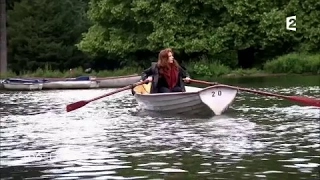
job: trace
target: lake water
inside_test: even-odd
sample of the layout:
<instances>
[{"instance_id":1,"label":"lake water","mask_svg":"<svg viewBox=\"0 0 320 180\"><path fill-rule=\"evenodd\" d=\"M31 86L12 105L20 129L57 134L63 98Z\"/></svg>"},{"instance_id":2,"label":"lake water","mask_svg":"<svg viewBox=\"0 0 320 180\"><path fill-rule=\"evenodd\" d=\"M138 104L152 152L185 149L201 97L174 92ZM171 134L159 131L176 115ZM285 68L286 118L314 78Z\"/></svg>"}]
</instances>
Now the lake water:
<instances>
[{"instance_id":1,"label":"lake water","mask_svg":"<svg viewBox=\"0 0 320 180\"><path fill-rule=\"evenodd\" d=\"M190 118L174 116L169 117L151 114L139 109L135 100L129 91L122 92L89 104L82 108L69 113L65 113L65 106L70 103L95 97L104 94L110 90L78 90L23 92L0 92L0 125L1 167L0 171L1 179L176 179L274 179L278 180L319 179L320 147L320 109L294 104L284 100L245 93L240 93L235 102L224 115L207 118ZM291 77L247 78L237 79L219 79L219 82L278 93L310 96L320 98L319 86L320 78L315 76L293 76Z\"/></svg>"}]
</instances>

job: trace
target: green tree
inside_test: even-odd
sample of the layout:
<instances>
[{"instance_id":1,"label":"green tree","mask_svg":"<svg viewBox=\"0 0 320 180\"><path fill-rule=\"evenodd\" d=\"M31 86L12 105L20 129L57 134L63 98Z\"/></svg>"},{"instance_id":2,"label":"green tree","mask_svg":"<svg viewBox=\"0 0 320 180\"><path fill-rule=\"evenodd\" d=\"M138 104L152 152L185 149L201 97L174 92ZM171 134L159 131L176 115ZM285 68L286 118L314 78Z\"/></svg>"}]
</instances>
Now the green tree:
<instances>
[{"instance_id":1,"label":"green tree","mask_svg":"<svg viewBox=\"0 0 320 180\"><path fill-rule=\"evenodd\" d=\"M164 47L171 47L191 57L203 55L207 55L212 58L222 53L233 51L237 53L239 67L252 67L259 59L264 61L266 57L270 58L294 51L318 51L320 42L319 19L319 2L315 0L266 1L262 0L251 1L247 0L170 0L164 1L156 0L152 1L144 0L121 1L117 0L91 0L90 4L89 17L94 24L84 36L78 47L82 50L91 54L96 55L103 53L111 54L120 61L131 58L141 52L150 52L155 53ZM294 32L285 29L285 18L296 14L298 31ZM219 59L227 65L230 59Z\"/></svg>"},{"instance_id":2,"label":"green tree","mask_svg":"<svg viewBox=\"0 0 320 180\"><path fill-rule=\"evenodd\" d=\"M0 75L6 73L7 71L7 25L6 27L7 20L6 1L7 0L0 0L0 40L1 38L0 47Z\"/></svg>"},{"instance_id":3,"label":"green tree","mask_svg":"<svg viewBox=\"0 0 320 180\"><path fill-rule=\"evenodd\" d=\"M31 70L35 70L38 68L42 68L46 65L48 65L55 69L62 69L69 68L81 65L86 58L84 54L76 48L75 44L80 41L81 33L87 30L88 22L85 12L87 5L85 1L69 0L57 0L53 1L49 0L41 0L35 1L21 0L21 2L15 4L13 10L8 12L9 16L8 20L9 46L9 53L11 69L15 71Z\"/></svg>"}]
</instances>

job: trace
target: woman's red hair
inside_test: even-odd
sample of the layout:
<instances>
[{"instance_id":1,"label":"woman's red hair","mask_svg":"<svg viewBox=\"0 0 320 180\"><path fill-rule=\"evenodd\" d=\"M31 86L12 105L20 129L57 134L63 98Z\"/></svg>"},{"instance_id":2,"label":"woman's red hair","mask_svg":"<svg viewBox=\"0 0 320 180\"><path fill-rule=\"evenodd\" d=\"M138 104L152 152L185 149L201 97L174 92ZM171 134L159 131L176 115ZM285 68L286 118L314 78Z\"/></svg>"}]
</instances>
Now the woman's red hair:
<instances>
[{"instance_id":1,"label":"woman's red hair","mask_svg":"<svg viewBox=\"0 0 320 180\"><path fill-rule=\"evenodd\" d=\"M159 55L158 56L158 60L157 64L160 70L160 73L163 69L165 71L171 68L171 66L168 60L169 58L169 54L168 56L169 52L171 52L173 56L174 54L174 53L171 48L167 48L165 49L160 51ZM178 62L174 59L173 60L172 66L173 64L175 68L178 68L179 66Z\"/></svg>"}]
</instances>

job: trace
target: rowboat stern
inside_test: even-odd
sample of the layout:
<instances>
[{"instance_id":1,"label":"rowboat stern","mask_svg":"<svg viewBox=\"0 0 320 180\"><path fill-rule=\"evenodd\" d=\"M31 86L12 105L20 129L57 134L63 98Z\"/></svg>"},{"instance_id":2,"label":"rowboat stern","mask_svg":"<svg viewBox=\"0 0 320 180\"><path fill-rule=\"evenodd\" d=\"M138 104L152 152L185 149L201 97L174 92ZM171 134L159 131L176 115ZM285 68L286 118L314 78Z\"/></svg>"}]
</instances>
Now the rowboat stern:
<instances>
[{"instance_id":1,"label":"rowboat stern","mask_svg":"<svg viewBox=\"0 0 320 180\"><path fill-rule=\"evenodd\" d=\"M236 97L238 90L227 86L221 85L216 85L204 89L200 91L199 92L199 96L202 102L208 106L214 113L216 115L220 115L228 109L229 107L233 102Z\"/></svg>"}]
</instances>

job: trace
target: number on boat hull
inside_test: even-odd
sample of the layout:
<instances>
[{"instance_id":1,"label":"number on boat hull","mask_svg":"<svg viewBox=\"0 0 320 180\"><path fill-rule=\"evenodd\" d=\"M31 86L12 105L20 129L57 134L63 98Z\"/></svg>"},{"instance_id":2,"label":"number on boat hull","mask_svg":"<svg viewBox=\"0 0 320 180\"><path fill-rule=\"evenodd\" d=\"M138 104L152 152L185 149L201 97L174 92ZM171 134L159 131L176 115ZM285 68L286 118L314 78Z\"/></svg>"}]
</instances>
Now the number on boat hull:
<instances>
[{"instance_id":1,"label":"number on boat hull","mask_svg":"<svg viewBox=\"0 0 320 180\"><path fill-rule=\"evenodd\" d=\"M215 97L217 93L217 96L221 96L222 94L223 93L219 90L217 91L212 91L212 97Z\"/></svg>"},{"instance_id":2,"label":"number on boat hull","mask_svg":"<svg viewBox=\"0 0 320 180\"><path fill-rule=\"evenodd\" d=\"M230 88L230 87L223 86L213 87L215 86L207 88L199 92L199 94L201 101L205 104L213 111L215 115L221 115L231 104L235 98L237 93L237 89Z\"/></svg>"}]
</instances>

